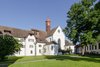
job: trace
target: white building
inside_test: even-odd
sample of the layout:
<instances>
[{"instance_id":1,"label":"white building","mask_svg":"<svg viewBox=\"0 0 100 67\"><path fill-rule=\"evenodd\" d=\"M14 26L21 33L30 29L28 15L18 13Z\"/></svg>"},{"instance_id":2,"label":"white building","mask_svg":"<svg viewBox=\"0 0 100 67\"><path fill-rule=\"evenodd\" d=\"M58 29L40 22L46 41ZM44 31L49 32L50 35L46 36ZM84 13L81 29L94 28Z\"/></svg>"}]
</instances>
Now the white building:
<instances>
[{"instance_id":1,"label":"white building","mask_svg":"<svg viewBox=\"0 0 100 67\"><path fill-rule=\"evenodd\" d=\"M20 41L18 42L22 44L21 50L13 55L18 56L33 56L37 55L35 56L40 55L57 55L60 51L61 50L65 50L65 36L63 32L61 27L59 26L53 29L50 29L50 25L51 23L50 19L47 19L46 22L46 33L45 31L37 30L38 29L24 30L18 29L4 26L0 26L0 34L8 34L13 36Z\"/></svg>"},{"instance_id":2,"label":"white building","mask_svg":"<svg viewBox=\"0 0 100 67\"><path fill-rule=\"evenodd\" d=\"M84 45L84 49L85 53L94 54L100 54L100 43L96 43L98 44L90 45L92 44L85 46ZM76 45L75 52L77 53L81 53L82 51L82 47L80 45Z\"/></svg>"},{"instance_id":3,"label":"white building","mask_svg":"<svg viewBox=\"0 0 100 67\"><path fill-rule=\"evenodd\" d=\"M75 45L69 41L67 40L65 40L65 50L71 49L70 50L72 51L70 52L74 54L75 52Z\"/></svg>"},{"instance_id":4,"label":"white building","mask_svg":"<svg viewBox=\"0 0 100 67\"><path fill-rule=\"evenodd\" d=\"M85 46L85 52L87 53L100 54L100 43L95 44L97 45L89 45Z\"/></svg>"}]
</instances>

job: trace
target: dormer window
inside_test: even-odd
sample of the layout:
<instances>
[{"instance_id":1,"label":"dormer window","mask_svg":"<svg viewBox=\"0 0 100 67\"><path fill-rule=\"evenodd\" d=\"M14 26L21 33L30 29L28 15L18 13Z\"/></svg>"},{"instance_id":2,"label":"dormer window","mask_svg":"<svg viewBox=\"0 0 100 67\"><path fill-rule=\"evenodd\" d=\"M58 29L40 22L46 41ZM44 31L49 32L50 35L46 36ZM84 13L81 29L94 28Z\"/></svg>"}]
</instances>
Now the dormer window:
<instances>
[{"instance_id":1,"label":"dormer window","mask_svg":"<svg viewBox=\"0 0 100 67\"><path fill-rule=\"evenodd\" d=\"M33 34L30 34L31 37Z\"/></svg>"},{"instance_id":2,"label":"dormer window","mask_svg":"<svg viewBox=\"0 0 100 67\"><path fill-rule=\"evenodd\" d=\"M9 34L11 34L11 31L9 30L4 30L4 33Z\"/></svg>"},{"instance_id":3,"label":"dormer window","mask_svg":"<svg viewBox=\"0 0 100 67\"><path fill-rule=\"evenodd\" d=\"M0 30L0 34L4 34L1 32Z\"/></svg>"}]
</instances>

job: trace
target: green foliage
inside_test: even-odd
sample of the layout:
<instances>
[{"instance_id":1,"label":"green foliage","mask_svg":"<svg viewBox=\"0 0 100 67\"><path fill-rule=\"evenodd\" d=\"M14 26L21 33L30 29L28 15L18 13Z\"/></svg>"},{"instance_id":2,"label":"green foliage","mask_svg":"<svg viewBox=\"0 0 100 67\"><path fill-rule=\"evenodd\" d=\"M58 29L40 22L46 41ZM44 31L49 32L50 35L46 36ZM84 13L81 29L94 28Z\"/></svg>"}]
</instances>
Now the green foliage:
<instances>
[{"instance_id":1,"label":"green foliage","mask_svg":"<svg viewBox=\"0 0 100 67\"><path fill-rule=\"evenodd\" d=\"M0 59L3 60L5 56L14 54L14 53L19 51L21 46L16 39L13 38L13 36L5 35L0 35Z\"/></svg>"},{"instance_id":2,"label":"green foliage","mask_svg":"<svg viewBox=\"0 0 100 67\"><path fill-rule=\"evenodd\" d=\"M74 45L75 44L79 43L85 45L91 44L94 44L98 41L100 41L100 37L99 39L100 35L100 10L99 12L100 8L99 10L100 7L96 7L99 5L100 5L100 2L99 2L95 4L93 4L97 1L95 0L82 0L78 3L76 3L71 6L70 10L67 14L68 19L67 20L67 25L64 31L66 30L65 35L66 33L66 37L67 35L69 39L73 41Z\"/></svg>"}]
</instances>

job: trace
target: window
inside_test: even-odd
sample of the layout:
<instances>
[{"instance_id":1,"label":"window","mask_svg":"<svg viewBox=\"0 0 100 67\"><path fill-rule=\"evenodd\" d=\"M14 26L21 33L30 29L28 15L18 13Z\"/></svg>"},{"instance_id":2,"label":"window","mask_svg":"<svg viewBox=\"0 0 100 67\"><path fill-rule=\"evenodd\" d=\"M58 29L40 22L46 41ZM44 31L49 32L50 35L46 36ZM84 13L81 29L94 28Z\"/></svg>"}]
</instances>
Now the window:
<instances>
[{"instance_id":1,"label":"window","mask_svg":"<svg viewBox=\"0 0 100 67\"><path fill-rule=\"evenodd\" d=\"M41 45L38 46L41 47Z\"/></svg>"},{"instance_id":2,"label":"window","mask_svg":"<svg viewBox=\"0 0 100 67\"><path fill-rule=\"evenodd\" d=\"M22 48L25 48L25 45L22 45Z\"/></svg>"},{"instance_id":3,"label":"window","mask_svg":"<svg viewBox=\"0 0 100 67\"><path fill-rule=\"evenodd\" d=\"M60 30L58 30L58 33L60 33Z\"/></svg>"},{"instance_id":4,"label":"window","mask_svg":"<svg viewBox=\"0 0 100 67\"><path fill-rule=\"evenodd\" d=\"M62 40L58 39L58 52L62 51L61 50L61 41Z\"/></svg>"},{"instance_id":5,"label":"window","mask_svg":"<svg viewBox=\"0 0 100 67\"><path fill-rule=\"evenodd\" d=\"M34 42L34 39L28 39L29 42Z\"/></svg>"},{"instance_id":6,"label":"window","mask_svg":"<svg viewBox=\"0 0 100 67\"><path fill-rule=\"evenodd\" d=\"M87 49L88 51L88 47L87 45Z\"/></svg>"},{"instance_id":7,"label":"window","mask_svg":"<svg viewBox=\"0 0 100 67\"><path fill-rule=\"evenodd\" d=\"M90 51L91 49L91 45L89 45Z\"/></svg>"},{"instance_id":8,"label":"window","mask_svg":"<svg viewBox=\"0 0 100 67\"><path fill-rule=\"evenodd\" d=\"M39 48L39 53L41 53L41 50Z\"/></svg>"},{"instance_id":9,"label":"window","mask_svg":"<svg viewBox=\"0 0 100 67\"><path fill-rule=\"evenodd\" d=\"M100 50L100 44L99 42L98 47Z\"/></svg>"},{"instance_id":10,"label":"window","mask_svg":"<svg viewBox=\"0 0 100 67\"><path fill-rule=\"evenodd\" d=\"M32 54L33 52L31 49L30 53Z\"/></svg>"},{"instance_id":11,"label":"window","mask_svg":"<svg viewBox=\"0 0 100 67\"><path fill-rule=\"evenodd\" d=\"M33 45L29 45L29 48L33 48Z\"/></svg>"},{"instance_id":12,"label":"window","mask_svg":"<svg viewBox=\"0 0 100 67\"><path fill-rule=\"evenodd\" d=\"M46 48L43 48L44 52L45 54L46 52Z\"/></svg>"},{"instance_id":13,"label":"window","mask_svg":"<svg viewBox=\"0 0 100 67\"><path fill-rule=\"evenodd\" d=\"M95 51L97 49L97 45L95 45Z\"/></svg>"},{"instance_id":14,"label":"window","mask_svg":"<svg viewBox=\"0 0 100 67\"><path fill-rule=\"evenodd\" d=\"M20 41L23 42L26 40L23 38L21 38Z\"/></svg>"},{"instance_id":15,"label":"window","mask_svg":"<svg viewBox=\"0 0 100 67\"><path fill-rule=\"evenodd\" d=\"M51 46L51 50L53 50L53 46Z\"/></svg>"},{"instance_id":16,"label":"window","mask_svg":"<svg viewBox=\"0 0 100 67\"><path fill-rule=\"evenodd\" d=\"M91 47L92 45L92 50L94 50L94 46L92 44Z\"/></svg>"}]
</instances>

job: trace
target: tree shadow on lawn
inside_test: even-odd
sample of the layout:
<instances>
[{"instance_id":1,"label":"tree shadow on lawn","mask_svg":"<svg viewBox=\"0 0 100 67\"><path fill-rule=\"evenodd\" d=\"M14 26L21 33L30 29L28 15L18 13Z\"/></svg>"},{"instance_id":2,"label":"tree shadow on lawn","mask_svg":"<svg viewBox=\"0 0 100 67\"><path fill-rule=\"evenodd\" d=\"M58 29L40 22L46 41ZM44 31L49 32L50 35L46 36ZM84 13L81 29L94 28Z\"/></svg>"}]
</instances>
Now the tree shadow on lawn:
<instances>
[{"instance_id":1,"label":"tree shadow on lawn","mask_svg":"<svg viewBox=\"0 0 100 67\"><path fill-rule=\"evenodd\" d=\"M100 58L100 54L96 55L98 54L87 54L84 56L92 58Z\"/></svg>"},{"instance_id":2,"label":"tree shadow on lawn","mask_svg":"<svg viewBox=\"0 0 100 67\"><path fill-rule=\"evenodd\" d=\"M5 60L1 61L0 62L0 67L7 67L15 62L19 59L24 58L22 57L10 56L12 57L7 57Z\"/></svg>"},{"instance_id":3,"label":"tree shadow on lawn","mask_svg":"<svg viewBox=\"0 0 100 67\"><path fill-rule=\"evenodd\" d=\"M60 55L56 56L45 56L45 58L50 59L54 59L64 61L62 60L66 60L79 61L86 61L91 62L100 63L100 59L96 59L96 56L95 58L83 56L82 57L80 56L69 56L63 55L59 56Z\"/></svg>"}]
</instances>

